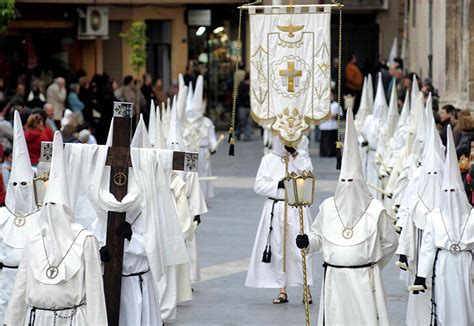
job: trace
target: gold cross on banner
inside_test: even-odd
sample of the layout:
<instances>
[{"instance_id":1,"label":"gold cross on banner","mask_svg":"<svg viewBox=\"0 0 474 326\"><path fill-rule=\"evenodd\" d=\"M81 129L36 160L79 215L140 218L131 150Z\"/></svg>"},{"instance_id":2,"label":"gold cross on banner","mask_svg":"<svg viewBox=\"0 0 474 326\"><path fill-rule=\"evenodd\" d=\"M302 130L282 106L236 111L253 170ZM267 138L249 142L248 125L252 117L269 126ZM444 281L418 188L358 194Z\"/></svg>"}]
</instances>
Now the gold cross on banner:
<instances>
[{"instance_id":1,"label":"gold cross on banner","mask_svg":"<svg viewBox=\"0 0 474 326\"><path fill-rule=\"evenodd\" d=\"M285 78L286 76L287 84L287 91L290 92L294 92L295 90L295 79L302 76L302 70L295 70L295 62L293 61L288 61L287 63L288 69L286 70L280 70L279 72L280 76ZM285 85L285 82L282 84Z\"/></svg>"}]
</instances>

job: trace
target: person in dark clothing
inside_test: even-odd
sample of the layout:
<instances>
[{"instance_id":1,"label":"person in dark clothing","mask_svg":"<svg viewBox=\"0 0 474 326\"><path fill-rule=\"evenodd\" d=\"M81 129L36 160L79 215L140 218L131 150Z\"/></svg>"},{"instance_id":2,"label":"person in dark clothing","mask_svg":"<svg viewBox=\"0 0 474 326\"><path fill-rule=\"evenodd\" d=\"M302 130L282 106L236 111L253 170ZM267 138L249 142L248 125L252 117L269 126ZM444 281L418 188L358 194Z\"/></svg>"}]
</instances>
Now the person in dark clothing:
<instances>
[{"instance_id":1,"label":"person in dark clothing","mask_svg":"<svg viewBox=\"0 0 474 326\"><path fill-rule=\"evenodd\" d=\"M46 102L40 99L41 92L39 88L35 88L33 91L33 99L27 102L27 107L31 109L39 108L43 108L43 107Z\"/></svg>"},{"instance_id":2,"label":"person in dark clothing","mask_svg":"<svg viewBox=\"0 0 474 326\"><path fill-rule=\"evenodd\" d=\"M79 100L84 104L84 108L82 112L83 113L84 121L86 121L92 124L93 122L93 103L92 94L89 86L87 85L89 84L86 75L82 76L78 79L79 86L80 84L79 92L78 97L79 95Z\"/></svg>"},{"instance_id":3,"label":"person in dark clothing","mask_svg":"<svg viewBox=\"0 0 474 326\"><path fill-rule=\"evenodd\" d=\"M148 125L149 120L149 116L150 104L152 100L157 104L156 101L156 94L154 93L153 86L153 80L150 74L147 73L143 75L143 84L141 87L141 91L144 96L146 101L146 105L144 109L145 110L142 110L143 115L146 125Z\"/></svg>"},{"instance_id":4,"label":"person in dark clothing","mask_svg":"<svg viewBox=\"0 0 474 326\"><path fill-rule=\"evenodd\" d=\"M250 76L248 72L246 72L244 79L239 85L238 92L237 102L238 112L238 122L236 130L236 137L240 140L243 132L244 137L243 138L244 141L250 141L252 137L252 122L250 118Z\"/></svg>"},{"instance_id":5,"label":"person in dark clothing","mask_svg":"<svg viewBox=\"0 0 474 326\"><path fill-rule=\"evenodd\" d=\"M461 133L459 144L456 146L456 150L458 159L463 155L467 158L469 158L471 149L471 141L474 141L474 122L471 116L462 114L460 117L457 126L460 129Z\"/></svg>"},{"instance_id":6,"label":"person in dark clothing","mask_svg":"<svg viewBox=\"0 0 474 326\"><path fill-rule=\"evenodd\" d=\"M441 128L440 135L442 141L444 146L446 146L447 142L447 129L449 124L450 126L451 122L451 115L454 114L455 109L456 108L452 105L449 104L444 106L439 110L438 114L440 121Z\"/></svg>"}]
</instances>

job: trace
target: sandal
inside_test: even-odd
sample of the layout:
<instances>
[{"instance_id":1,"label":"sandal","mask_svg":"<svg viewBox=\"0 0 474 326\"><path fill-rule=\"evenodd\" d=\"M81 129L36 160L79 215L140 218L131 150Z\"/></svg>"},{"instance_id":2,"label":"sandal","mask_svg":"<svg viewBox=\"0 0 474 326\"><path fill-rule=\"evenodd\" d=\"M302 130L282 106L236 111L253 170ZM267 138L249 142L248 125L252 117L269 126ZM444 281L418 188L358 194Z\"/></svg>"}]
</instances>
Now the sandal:
<instances>
[{"instance_id":1,"label":"sandal","mask_svg":"<svg viewBox=\"0 0 474 326\"><path fill-rule=\"evenodd\" d=\"M313 295L309 294L308 301L309 304L312 304L313 303L312 296ZM304 297L303 295L303 299L302 302L305 303Z\"/></svg>"},{"instance_id":2,"label":"sandal","mask_svg":"<svg viewBox=\"0 0 474 326\"><path fill-rule=\"evenodd\" d=\"M288 297L287 293L281 292L280 292L277 297L273 299L273 304L279 304L288 303Z\"/></svg>"}]
</instances>

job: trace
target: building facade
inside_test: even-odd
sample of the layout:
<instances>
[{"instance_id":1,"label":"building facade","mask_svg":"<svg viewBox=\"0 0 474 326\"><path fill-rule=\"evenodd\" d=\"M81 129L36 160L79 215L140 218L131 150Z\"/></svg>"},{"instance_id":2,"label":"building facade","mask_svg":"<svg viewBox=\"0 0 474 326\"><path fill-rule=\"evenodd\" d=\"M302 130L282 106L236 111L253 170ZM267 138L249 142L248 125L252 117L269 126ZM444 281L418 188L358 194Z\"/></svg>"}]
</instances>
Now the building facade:
<instances>
[{"instance_id":1,"label":"building facade","mask_svg":"<svg viewBox=\"0 0 474 326\"><path fill-rule=\"evenodd\" d=\"M445 0L429 0L419 1L409 0L408 5L407 17L409 29L408 38L408 65L410 69L424 77L428 77L432 79L433 84L440 94L440 104L451 104L460 109L474 110L474 2L467 0L459 0L455 1Z\"/></svg>"}]
</instances>

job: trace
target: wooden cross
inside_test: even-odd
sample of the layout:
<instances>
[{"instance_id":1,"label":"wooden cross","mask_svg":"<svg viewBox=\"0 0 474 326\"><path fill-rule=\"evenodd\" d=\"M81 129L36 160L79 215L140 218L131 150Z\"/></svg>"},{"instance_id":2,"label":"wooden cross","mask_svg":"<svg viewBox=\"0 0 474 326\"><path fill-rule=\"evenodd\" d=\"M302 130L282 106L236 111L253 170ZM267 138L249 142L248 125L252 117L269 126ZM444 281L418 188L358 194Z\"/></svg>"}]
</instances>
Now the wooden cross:
<instances>
[{"instance_id":1,"label":"wooden cross","mask_svg":"<svg viewBox=\"0 0 474 326\"><path fill-rule=\"evenodd\" d=\"M288 61L287 64L288 69L286 70L280 70L279 72L280 76L286 78L287 82L288 83L283 83L284 85L287 84L287 91L290 92L294 92L295 90L295 83L297 80L297 78L302 76L302 70L295 70L295 62L293 61Z\"/></svg>"},{"instance_id":2,"label":"wooden cross","mask_svg":"<svg viewBox=\"0 0 474 326\"><path fill-rule=\"evenodd\" d=\"M128 171L131 166L130 147L132 124L133 103L118 102L114 102L114 111L113 138L112 145L108 151L106 165L111 166L110 184L109 189L119 202L126 196L128 183ZM108 212L107 233L107 246L111 257L110 261L105 264L104 275L104 284L108 321L109 326L119 326L122 271L124 244L124 240L115 234L118 227L126 221L126 213ZM197 172L197 153L177 152L173 152L173 158L172 169L175 170Z\"/></svg>"}]
</instances>

